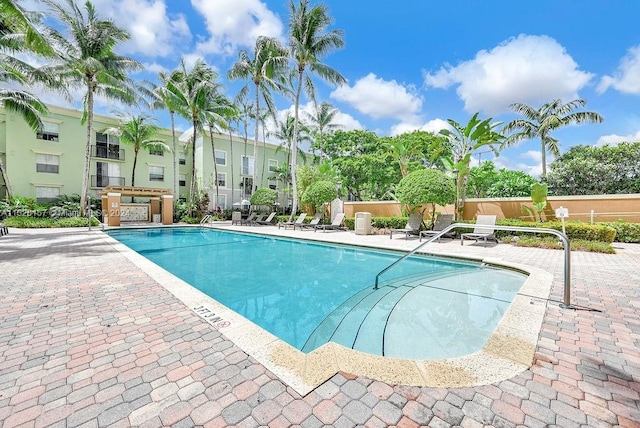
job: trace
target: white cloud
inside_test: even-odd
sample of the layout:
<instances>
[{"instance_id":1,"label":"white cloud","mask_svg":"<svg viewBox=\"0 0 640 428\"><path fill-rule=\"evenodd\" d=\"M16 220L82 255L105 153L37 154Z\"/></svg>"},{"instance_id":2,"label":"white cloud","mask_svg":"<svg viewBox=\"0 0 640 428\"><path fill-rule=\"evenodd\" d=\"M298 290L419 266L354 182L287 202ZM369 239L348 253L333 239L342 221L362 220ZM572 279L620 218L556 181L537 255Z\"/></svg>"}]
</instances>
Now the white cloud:
<instances>
[{"instance_id":1,"label":"white cloud","mask_svg":"<svg viewBox=\"0 0 640 428\"><path fill-rule=\"evenodd\" d=\"M636 142L640 141L640 131L638 131L634 134L631 134L624 136L613 134L601 136L597 141L595 146L601 147L599 146L609 145L614 146L622 142Z\"/></svg>"},{"instance_id":2,"label":"white cloud","mask_svg":"<svg viewBox=\"0 0 640 428\"><path fill-rule=\"evenodd\" d=\"M123 51L129 53L137 53L149 58L166 57L174 53L178 47L183 46L185 40L190 40L191 36L188 24L184 15L180 14L173 16L167 15L167 7L164 0L94 0L93 2L102 17L113 19L118 25L126 29L131 34L131 39L123 45Z\"/></svg>"},{"instance_id":3,"label":"white cloud","mask_svg":"<svg viewBox=\"0 0 640 428\"><path fill-rule=\"evenodd\" d=\"M157 63L158 62L155 62L151 63L143 63L144 70L147 72L158 74L161 72L166 73L170 72L170 70L162 65Z\"/></svg>"},{"instance_id":4,"label":"white cloud","mask_svg":"<svg viewBox=\"0 0 640 428\"><path fill-rule=\"evenodd\" d=\"M196 51L205 54L231 54L236 51L238 47L249 47L253 45L258 36L274 37L282 39L283 25L279 18L273 12L269 10L264 2L257 0L191 0L192 5L204 18L210 38L197 44Z\"/></svg>"},{"instance_id":5,"label":"white cloud","mask_svg":"<svg viewBox=\"0 0 640 428\"><path fill-rule=\"evenodd\" d=\"M439 118L435 118L423 124L418 124L402 122L392 126L390 134L393 136L417 130L425 131L430 132L436 134L443 129L449 129L450 127L447 121Z\"/></svg>"},{"instance_id":6,"label":"white cloud","mask_svg":"<svg viewBox=\"0 0 640 428\"><path fill-rule=\"evenodd\" d=\"M579 98L578 91L590 82L594 74L579 70L575 61L557 41L547 36L522 35L505 41L489 51L483 50L478 52L475 57L456 66L446 65L434 74L425 73L425 86L446 89L453 85L457 85L457 94L465 102L465 110L470 113L480 111L492 115L509 111L508 105L517 102L536 105L555 98L568 99Z\"/></svg>"},{"instance_id":7,"label":"white cloud","mask_svg":"<svg viewBox=\"0 0 640 428\"><path fill-rule=\"evenodd\" d=\"M344 102L361 112L375 119L384 118L393 118L408 122L415 122L422 107L422 99L413 87L400 84L394 80L386 81L371 73L355 82L354 86L343 85L334 90L330 95L331 98Z\"/></svg>"},{"instance_id":8,"label":"white cloud","mask_svg":"<svg viewBox=\"0 0 640 428\"><path fill-rule=\"evenodd\" d=\"M597 88L598 93L602 93L611 87L623 93L640 95L640 45L629 49L627 55L621 59L619 66L613 76L603 76Z\"/></svg>"}]
</instances>

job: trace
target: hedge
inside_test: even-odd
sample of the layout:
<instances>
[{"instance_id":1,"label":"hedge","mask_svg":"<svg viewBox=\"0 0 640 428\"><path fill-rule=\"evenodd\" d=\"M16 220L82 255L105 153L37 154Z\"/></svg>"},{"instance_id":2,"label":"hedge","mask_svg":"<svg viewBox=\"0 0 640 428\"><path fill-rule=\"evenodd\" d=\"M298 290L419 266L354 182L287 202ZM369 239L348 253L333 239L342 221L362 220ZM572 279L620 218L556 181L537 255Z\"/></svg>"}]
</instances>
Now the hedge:
<instances>
[{"instance_id":1,"label":"hedge","mask_svg":"<svg viewBox=\"0 0 640 428\"><path fill-rule=\"evenodd\" d=\"M640 243L640 223L627 223L623 221L616 221L618 222L598 223L614 228L616 231L616 242L635 243Z\"/></svg>"},{"instance_id":2,"label":"hedge","mask_svg":"<svg viewBox=\"0 0 640 428\"><path fill-rule=\"evenodd\" d=\"M616 236L616 229L607 225L597 224L593 224L578 222L565 222L566 235L571 239L577 239L610 243L614 241ZM516 219L504 219L497 222L498 225L524 227L547 228L562 231L562 223L557 221L547 222L529 222ZM501 231L495 230L496 237L531 235L531 233L525 232L519 232Z\"/></svg>"},{"instance_id":3,"label":"hedge","mask_svg":"<svg viewBox=\"0 0 640 428\"><path fill-rule=\"evenodd\" d=\"M67 217L52 219L54 218L42 218L18 216L11 216L2 221L7 227L24 228L52 228L75 227L88 227L88 219L83 217ZM93 218L92 222L93 227L101 225L97 219Z\"/></svg>"}]
</instances>

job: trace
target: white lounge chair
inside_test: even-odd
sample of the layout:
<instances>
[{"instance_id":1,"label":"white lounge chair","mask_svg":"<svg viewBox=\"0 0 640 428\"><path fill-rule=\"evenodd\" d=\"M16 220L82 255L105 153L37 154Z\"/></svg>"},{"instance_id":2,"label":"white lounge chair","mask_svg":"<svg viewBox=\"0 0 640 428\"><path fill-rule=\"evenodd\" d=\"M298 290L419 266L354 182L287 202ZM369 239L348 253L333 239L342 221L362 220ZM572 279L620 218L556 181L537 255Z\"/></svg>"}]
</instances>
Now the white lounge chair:
<instances>
[{"instance_id":1,"label":"white lounge chair","mask_svg":"<svg viewBox=\"0 0 640 428\"><path fill-rule=\"evenodd\" d=\"M409 234L413 235L418 236L420 232L420 229L422 224L423 218L422 214L410 214L408 221L405 227L401 229L390 229L390 239L392 239L393 233L405 233L405 239L408 239Z\"/></svg>"},{"instance_id":2,"label":"white lounge chair","mask_svg":"<svg viewBox=\"0 0 640 428\"><path fill-rule=\"evenodd\" d=\"M321 224L316 225L314 229L314 232L318 230L318 229L322 229L323 231L330 230L346 230L346 229L343 225L343 223L345 215L344 213L338 213L331 224L327 225Z\"/></svg>"},{"instance_id":3,"label":"white lounge chair","mask_svg":"<svg viewBox=\"0 0 640 428\"><path fill-rule=\"evenodd\" d=\"M493 233L494 229L489 226L494 226L496 222L496 215L478 215L476 222L476 225L472 233L465 233L461 234L461 245L463 245L464 239L473 239L477 242L479 240L484 240L484 245L486 248L487 239L491 239L497 241Z\"/></svg>"},{"instance_id":4,"label":"white lounge chair","mask_svg":"<svg viewBox=\"0 0 640 428\"><path fill-rule=\"evenodd\" d=\"M295 231L295 227L301 225L304 220L305 219L307 214L303 212L298 217L294 222L288 221L290 222L283 222L278 224L278 228L282 227L286 229L290 226L294 228Z\"/></svg>"}]
</instances>

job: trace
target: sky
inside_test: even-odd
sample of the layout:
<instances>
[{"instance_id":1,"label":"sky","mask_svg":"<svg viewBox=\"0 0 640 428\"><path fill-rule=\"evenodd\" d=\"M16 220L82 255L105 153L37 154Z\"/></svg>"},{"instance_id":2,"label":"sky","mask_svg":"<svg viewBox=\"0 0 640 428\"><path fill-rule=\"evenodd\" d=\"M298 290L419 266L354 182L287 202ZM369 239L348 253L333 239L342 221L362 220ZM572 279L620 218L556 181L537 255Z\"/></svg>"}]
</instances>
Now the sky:
<instances>
[{"instance_id":1,"label":"sky","mask_svg":"<svg viewBox=\"0 0 640 428\"><path fill-rule=\"evenodd\" d=\"M335 119L345 130L362 129L374 131L379 135L393 135L417 129L439 132L449 118L465 125L474 113L505 123L517 117L508 106L513 103L523 103L536 108L557 98L568 101L580 98L588 101L584 110L597 112L605 118L603 123L567 127L554 132L563 152L573 145L599 145L640 140L640 34L637 30L640 2L633 0L541 0L534 1L473 0L426 1L422 0L325 0L334 24L330 28L344 31L345 47L323 58L323 62L340 72L348 83L337 88L315 78L319 101L327 101L340 111ZM200 57L218 71L230 97L234 97L244 82L230 82L225 78L241 49L251 50L258 35L273 36L286 43L288 0L92 0L100 16L111 19L131 33L131 40L118 48L118 53L130 56L143 63L146 69L131 76L137 80L155 80L158 71L171 71L184 59L189 65ZM494 161L496 165L540 175L540 140L529 140L504 150ZM278 96L277 105L281 116L292 107L292 101ZM96 111L106 113L114 107L101 100ZM157 113L160 124L169 128L168 114ZM491 153L475 153L474 162L492 158ZM26 9L43 9L31 0L24 0ZM301 107L310 112L313 104L303 98ZM177 124L182 130L190 125L184 119Z\"/></svg>"}]
</instances>

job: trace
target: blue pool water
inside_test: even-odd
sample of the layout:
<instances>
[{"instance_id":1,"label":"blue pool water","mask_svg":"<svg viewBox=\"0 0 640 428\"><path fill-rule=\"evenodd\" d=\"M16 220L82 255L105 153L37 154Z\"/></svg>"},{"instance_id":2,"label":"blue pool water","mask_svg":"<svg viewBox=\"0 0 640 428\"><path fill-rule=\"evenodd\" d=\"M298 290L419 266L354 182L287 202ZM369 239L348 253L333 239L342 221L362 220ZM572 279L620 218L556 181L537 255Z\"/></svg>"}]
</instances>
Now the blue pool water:
<instances>
[{"instance_id":1,"label":"blue pool water","mask_svg":"<svg viewBox=\"0 0 640 428\"><path fill-rule=\"evenodd\" d=\"M376 274L402 255L396 252L378 250L200 228L157 228L108 231L109 235L300 350L308 352L330 340L364 352L401 358L429 359L454 357L477 351L481 348L526 278L520 273L487 267L480 264L417 256L408 258L381 277L379 290L373 290Z\"/></svg>"}]
</instances>

